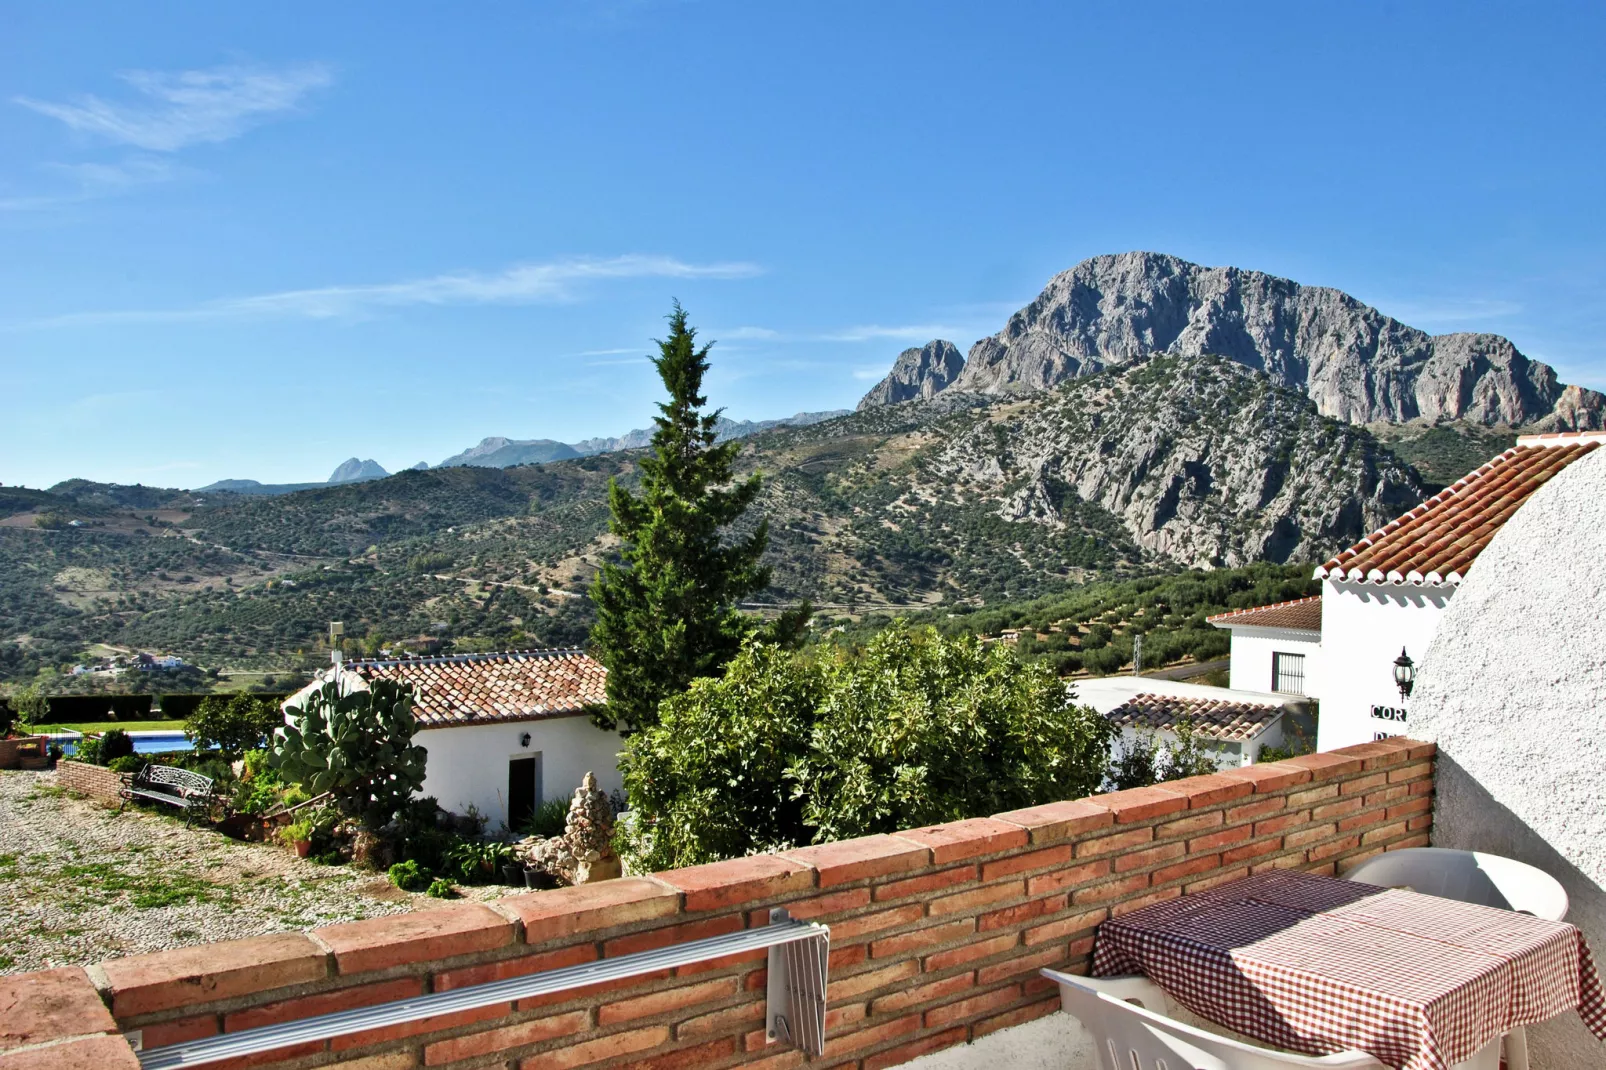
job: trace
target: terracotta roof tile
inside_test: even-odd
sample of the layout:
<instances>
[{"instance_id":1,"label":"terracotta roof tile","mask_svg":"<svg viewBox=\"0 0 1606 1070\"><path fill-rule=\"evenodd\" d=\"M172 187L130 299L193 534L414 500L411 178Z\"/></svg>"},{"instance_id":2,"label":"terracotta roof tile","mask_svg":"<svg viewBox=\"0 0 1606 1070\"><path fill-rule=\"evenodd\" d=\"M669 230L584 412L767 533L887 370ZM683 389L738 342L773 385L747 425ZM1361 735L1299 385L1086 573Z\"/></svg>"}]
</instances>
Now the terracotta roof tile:
<instances>
[{"instance_id":1,"label":"terracotta roof tile","mask_svg":"<svg viewBox=\"0 0 1606 1070\"><path fill-rule=\"evenodd\" d=\"M1477 556L1504 524L1537 489L1572 462L1598 448L1604 438L1599 432L1525 436L1512 448L1317 568L1315 577L1379 584L1459 585Z\"/></svg>"},{"instance_id":2,"label":"terracotta roof tile","mask_svg":"<svg viewBox=\"0 0 1606 1070\"><path fill-rule=\"evenodd\" d=\"M413 683L417 694L415 712L422 728L431 728L488 723L526 721L581 714L587 706L605 701L606 668L579 650L536 650L496 653L361 660L346 663L344 668L366 680L388 679Z\"/></svg>"},{"instance_id":3,"label":"terracotta roof tile","mask_svg":"<svg viewBox=\"0 0 1606 1070\"><path fill-rule=\"evenodd\" d=\"M1252 626L1307 631L1320 633L1322 621L1322 598L1318 595L1259 607L1237 610L1208 617L1206 621L1218 627Z\"/></svg>"},{"instance_id":4,"label":"terracotta roof tile","mask_svg":"<svg viewBox=\"0 0 1606 1070\"><path fill-rule=\"evenodd\" d=\"M1193 697L1148 694L1139 694L1104 715L1118 727L1133 727L1173 731L1182 720L1189 721L1196 736L1232 741L1249 739L1263 731L1283 713L1283 706Z\"/></svg>"}]
</instances>

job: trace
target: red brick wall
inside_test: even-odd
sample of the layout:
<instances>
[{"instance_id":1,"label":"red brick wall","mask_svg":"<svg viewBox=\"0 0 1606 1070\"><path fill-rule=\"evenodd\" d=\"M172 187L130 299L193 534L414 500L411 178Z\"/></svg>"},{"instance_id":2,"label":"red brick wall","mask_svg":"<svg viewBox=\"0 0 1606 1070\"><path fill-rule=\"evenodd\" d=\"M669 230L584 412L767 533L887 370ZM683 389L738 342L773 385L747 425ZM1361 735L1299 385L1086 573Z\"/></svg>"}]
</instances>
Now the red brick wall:
<instances>
[{"instance_id":1,"label":"red brick wall","mask_svg":"<svg viewBox=\"0 0 1606 1070\"><path fill-rule=\"evenodd\" d=\"M0 739L0 769L14 769L22 767L24 755L36 758L44 756L49 740L44 736L20 736L22 737Z\"/></svg>"},{"instance_id":2,"label":"red brick wall","mask_svg":"<svg viewBox=\"0 0 1606 1070\"><path fill-rule=\"evenodd\" d=\"M86 971L58 971L81 1002L99 992L120 1030L141 1029L147 1047L560 967L767 923L767 909L778 905L831 926L828 1043L822 1066L877 1070L1056 1010L1057 994L1036 975L1045 966L1085 969L1099 921L1274 866L1329 873L1382 850L1427 843L1433 793L1433 745L1394 739L1272 764L939 826L598 884L272 936L109 961ZM781 1068L802 1065L800 1053L763 1043L764 955L757 953L595 990L563 994L302 1047L250 1065L283 1068L335 1065L357 1070L614 1067ZM94 1033L63 1014L41 1014L58 1033ZM72 1040L48 1049L62 1059L72 1045L103 1044L103 1038ZM19 1070L23 1065L0 1055L0 1070Z\"/></svg>"},{"instance_id":3,"label":"red brick wall","mask_svg":"<svg viewBox=\"0 0 1606 1070\"><path fill-rule=\"evenodd\" d=\"M63 759L58 761L56 769L58 786L66 789L109 802L118 802L121 779L119 775L102 766Z\"/></svg>"}]
</instances>

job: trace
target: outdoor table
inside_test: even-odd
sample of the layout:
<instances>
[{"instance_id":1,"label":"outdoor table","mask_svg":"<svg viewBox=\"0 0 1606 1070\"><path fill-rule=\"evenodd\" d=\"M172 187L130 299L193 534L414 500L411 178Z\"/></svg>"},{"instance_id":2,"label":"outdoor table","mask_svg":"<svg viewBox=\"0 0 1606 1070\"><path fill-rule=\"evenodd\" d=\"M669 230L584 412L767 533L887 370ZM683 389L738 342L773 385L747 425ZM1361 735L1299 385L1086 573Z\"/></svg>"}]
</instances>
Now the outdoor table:
<instances>
[{"instance_id":1,"label":"outdoor table","mask_svg":"<svg viewBox=\"0 0 1606 1070\"><path fill-rule=\"evenodd\" d=\"M1315 1056L1356 1048L1399 1070L1443 1070L1471 1056L1494 1038L1576 1008L1592 1033L1606 1041L1606 996L1582 933L1574 926L1501 909L1292 871L1273 870L1106 920L1098 929L1092 975L1144 974L1195 1014L1276 1048Z\"/></svg>"}]
</instances>

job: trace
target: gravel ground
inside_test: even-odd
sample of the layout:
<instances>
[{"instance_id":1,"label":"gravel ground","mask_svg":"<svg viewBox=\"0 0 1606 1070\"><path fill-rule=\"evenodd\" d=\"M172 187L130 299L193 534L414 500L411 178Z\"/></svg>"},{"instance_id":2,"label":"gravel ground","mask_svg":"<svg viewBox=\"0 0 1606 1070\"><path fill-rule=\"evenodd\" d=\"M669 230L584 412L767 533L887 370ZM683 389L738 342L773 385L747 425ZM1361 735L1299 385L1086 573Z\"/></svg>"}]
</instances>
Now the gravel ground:
<instances>
[{"instance_id":1,"label":"gravel ground","mask_svg":"<svg viewBox=\"0 0 1606 1070\"><path fill-rule=\"evenodd\" d=\"M298 859L282 846L235 841L206 828L184 826L182 817L128 807L123 814L57 789L54 772L0 771L0 973L95 963L108 958L234 938L296 930L437 906L442 902L399 891L380 875ZM494 886L461 890L476 899L490 899L511 890Z\"/></svg>"}]
</instances>

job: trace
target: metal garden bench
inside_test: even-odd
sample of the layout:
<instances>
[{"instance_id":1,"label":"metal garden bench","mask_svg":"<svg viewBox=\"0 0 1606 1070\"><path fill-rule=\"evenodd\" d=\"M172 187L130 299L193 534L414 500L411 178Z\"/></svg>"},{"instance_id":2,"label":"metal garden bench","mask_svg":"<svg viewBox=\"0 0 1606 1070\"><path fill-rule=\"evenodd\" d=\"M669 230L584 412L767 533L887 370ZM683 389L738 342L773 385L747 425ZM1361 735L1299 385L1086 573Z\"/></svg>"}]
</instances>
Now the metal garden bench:
<instances>
[{"instance_id":1,"label":"metal garden bench","mask_svg":"<svg viewBox=\"0 0 1606 1070\"><path fill-rule=\"evenodd\" d=\"M184 769L148 763L126 780L119 793L124 802L135 800L155 801L183 808L187 823L196 812L203 814L208 813L214 794L214 784L211 778Z\"/></svg>"}]
</instances>

